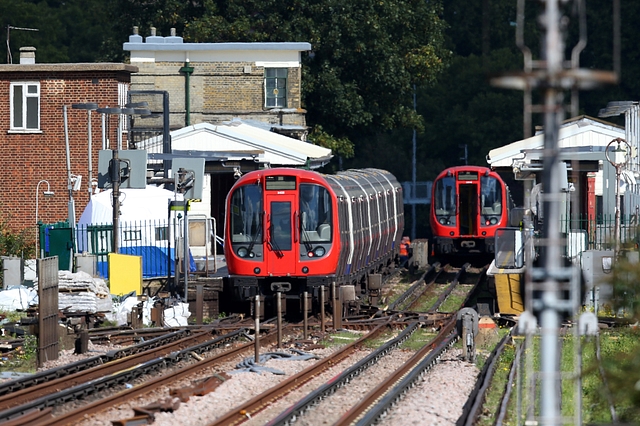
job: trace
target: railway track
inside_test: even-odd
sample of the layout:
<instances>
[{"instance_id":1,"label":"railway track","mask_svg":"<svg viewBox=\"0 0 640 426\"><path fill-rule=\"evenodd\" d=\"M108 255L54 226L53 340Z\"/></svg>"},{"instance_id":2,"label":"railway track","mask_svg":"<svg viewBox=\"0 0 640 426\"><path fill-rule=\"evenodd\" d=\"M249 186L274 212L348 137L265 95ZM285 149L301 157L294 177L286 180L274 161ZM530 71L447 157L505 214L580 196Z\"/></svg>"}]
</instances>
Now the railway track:
<instances>
[{"instance_id":1,"label":"railway track","mask_svg":"<svg viewBox=\"0 0 640 426\"><path fill-rule=\"evenodd\" d=\"M331 401L331 395L341 388L347 389L357 381L370 381L367 374L361 374L385 358L396 358L392 374L375 373L376 381L368 384L367 398L335 415L336 424L368 421L386 416L389 410L412 385L435 365L441 354L457 340L456 311L467 303L476 287L483 281L483 269L470 272L467 264L463 268L435 265L417 279L397 300L402 301L363 315L343 319L342 328L367 333L361 340L348 345L280 383L240 404L233 404L233 409L208 424L237 424L247 421L251 424L284 424L306 412L319 412L309 408L320 401ZM193 348L200 344L208 347L199 353L210 352L216 339L229 339L234 334L236 341L246 335L249 320L237 318L224 324L216 324L218 331L238 328L233 332L216 337L213 331L193 328L175 331L171 342L160 344L162 335L142 343L155 348L145 354L113 355L87 361L85 367L75 367L77 371L56 376L61 373L45 372L49 382L22 388L10 388L14 398L3 398L0 384L0 421L10 425L31 424L67 424L90 418L106 409L120 405L136 406L136 398L156 392L160 388L175 387L189 377L211 376L210 392L223 380L206 371L243 353L248 354L254 349L253 343L237 344L205 359ZM415 331L425 329L439 332L418 350L398 349ZM273 405L295 391L302 394L296 402L285 402L280 412L273 412L264 417L260 417L266 406ZM158 394L154 409L180 411L166 392ZM460 287L468 294L456 308L442 308L447 300ZM146 413L141 406L134 417L111 420L113 424L132 425L138 414L147 419L155 417L152 412ZM102 396L81 406L59 408L76 399L85 399L94 394ZM271 331L262 340L264 350L275 343L276 333ZM156 373L152 380L136 381L144 368ZM307 326L318 335L319 323L311 319ZM174 360L189 361L167 373ZM332 375L332 380L322 379L332 368L340 370ZM60 392L47 391L66 384L68 388ZM419 301L433 292L429 305ZM376 344L372 342L385 333L384 342ZM99 370L110 363L112 370ZM220 340L217 347L231 344ZM307 341L307 347L314 347L313 342ZM136 383L129 390L126 383ZM104 395L99 393L105 389L111 390ZM45 396L36 396L35 389ZM119 331L109 330L105 335ZM135 356L144 356L135 362ZM128 349L133 353L141 349ZM271 329L267 321L265 329Z\"/></svg>"},{"instance_id":2,"label":"railway track","mask_svg":"<svg viewBox=\"0 0 640 426\"><path fill-rule=\"evenodd\" d=\"M40 413L41 423L49 425L60 425L67 424L99 411L111 405L125 401L137 395L203 370L215 364L251 351L254 347L253 343L240 344L205 359L198 354L209 353L216 348L227 346L247 334L242 329L222 336L214 337L203 332L152 350L88 368L75 374L66 374L59 379L51 380L41 384L28 387L16 393L8 394L4 401L5 407L10 406L0 412L0 424L33 424L35 415ZM93 394L108 390L113 393L114 389L123 388L118 392L58 415L52 409L69 402L75 402ZM143 382L131 388L125 386L145 374L158 373L155 378ZM275 333L268 333L262 340L263 344L273 344L276 338ZM185 364L170 374L161 374L170 367L181 363ZM183 361L196 360L190 364Z\"/></svg>"}]
</instances>

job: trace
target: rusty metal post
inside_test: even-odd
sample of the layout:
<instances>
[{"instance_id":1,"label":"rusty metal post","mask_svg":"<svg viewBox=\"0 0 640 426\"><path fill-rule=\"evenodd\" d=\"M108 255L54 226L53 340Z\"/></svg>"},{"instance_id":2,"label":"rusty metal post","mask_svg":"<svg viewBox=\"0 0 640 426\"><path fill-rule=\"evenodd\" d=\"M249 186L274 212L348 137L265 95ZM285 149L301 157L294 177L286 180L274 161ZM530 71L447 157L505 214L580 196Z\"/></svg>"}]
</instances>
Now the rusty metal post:
<instances>
[{"instance_id":1,"label":"rusty metal post","mask_svg":"<svg viewBox=\"0 0 640 426\"><path fill-rule=\"evenodd\" d=\"M255 307L254 311L255 317L255 362L257 365L259 362L259 358L260 352L259 354L260 345L259 341L260 341L259 335L260 331L260 314L259 316L260 308L260 296L256 294L255 301Z\"/></svg>"},{"instance_id":2,"label":"rusty metal post","mask_svg":"<svg viewBox=\"0 0 640 426\"><path fill-rule=\"evenodd\" d=\"M304 291L306 292L303 292L303 338L305 341L308 337L308 292Z\"/></svg>"},{"instance_id":3,"label":"rusty metal post","mask_svg":"<svg viewBox=\"0 0 640 426\"><path fill-rule=\"evenodd\" d=\"M278 348L282 348L282 307L281 292L277 292L276 294L277 316L277 346Z\"/></svg>"},{"instance_id":4,"label":"rusty metal post","mask_svg":"<svg viewBox=\"0 0 640 426\"><path fill-rule=\"evenodd\" d=\"M339 290L336 286L336 282L332 282L333 306L333 326L335 330L342 328L342 306L339 293L338 295Z\"/></svg>"},{"instance_id":5,"label":"rusty metal post","mask_svg":"<svg viewBox=\"0 0 640 426\"><path fill-rule=\"evenodd\" d=\"M76 339L75 344L75 349L74 354L84 354L88 352L88 347L89 337L88 330L84 327L79 333Z\"/></svg>"},{"instance_id":6,"label":"rusty metal post","mask_svg":"<svg viewBox=\"0 0 640 426\"><path fill-rule=\"evenodd\" d=\"M325 301L325 287L323 286L321 287L320 296L320 333L324 335L325 329L325 305L324 307Z\"/></svg>"},{"instance_id":7,"label":"rusty metal post","mask_svg":"<svg viewBox=\"0 0 640 426\"><path fill-rule=\"evenodd\" d=\"M196 286L196 325L203 325L203 316L204 294L204 285L200 284Z\"/></svg>"}]
</instances>

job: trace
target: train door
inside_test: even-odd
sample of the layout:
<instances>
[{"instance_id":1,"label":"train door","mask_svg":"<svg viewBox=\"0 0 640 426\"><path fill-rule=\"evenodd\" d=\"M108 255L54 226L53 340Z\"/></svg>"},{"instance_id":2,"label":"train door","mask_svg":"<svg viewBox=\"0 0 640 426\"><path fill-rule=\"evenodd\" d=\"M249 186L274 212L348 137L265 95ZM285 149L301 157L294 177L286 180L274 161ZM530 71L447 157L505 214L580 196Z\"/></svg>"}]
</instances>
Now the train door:
<instances>
[{"instance_id":1,"label":"train door","mask_svg":"<svg viewBox=\"0 0 640 426\"><path fill-rule=\"evenodd\" d=\"M478 187L477 183L465 183L467 182L459 184L459 204L458 208L459 214L459 231L461 236L470 235L476 235L478 232L478 226L477 222L478 214L478 202L479 198L478 191Z\"/></svg>"},{"instance_id":2,"label":"train door","mask_svg":"<svg viewBox=\"0 0 640 426\"><path fill-rule=\"evenodd\" d=\"M294 229L293 210L296 205L295 195L279 194L273 194L267 193L265 197L267 209L267 240L265 257L267 265L267 270L274 275L296 274L296 261L299 255L297 247L293 241L295 234Z\"/></svg>"}]
</instances>

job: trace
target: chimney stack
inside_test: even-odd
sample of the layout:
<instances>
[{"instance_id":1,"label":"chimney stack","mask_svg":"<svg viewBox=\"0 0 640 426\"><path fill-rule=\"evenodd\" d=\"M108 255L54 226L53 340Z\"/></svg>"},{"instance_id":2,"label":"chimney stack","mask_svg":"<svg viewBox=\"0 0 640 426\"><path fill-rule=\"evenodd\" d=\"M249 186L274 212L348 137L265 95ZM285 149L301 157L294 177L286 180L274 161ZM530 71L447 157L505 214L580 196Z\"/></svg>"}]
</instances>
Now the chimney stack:
<instances>
[{"instance_id":1,"label":"chimney stack","mask_svg":"<svg viewBox=\"0 0 640 426\"><path fill-rule=\"evenodd\" d=\"M21 47L20 50L20 64L35 64L35 56L36 48L34 47Z\"/></svg>"}]
</instances>

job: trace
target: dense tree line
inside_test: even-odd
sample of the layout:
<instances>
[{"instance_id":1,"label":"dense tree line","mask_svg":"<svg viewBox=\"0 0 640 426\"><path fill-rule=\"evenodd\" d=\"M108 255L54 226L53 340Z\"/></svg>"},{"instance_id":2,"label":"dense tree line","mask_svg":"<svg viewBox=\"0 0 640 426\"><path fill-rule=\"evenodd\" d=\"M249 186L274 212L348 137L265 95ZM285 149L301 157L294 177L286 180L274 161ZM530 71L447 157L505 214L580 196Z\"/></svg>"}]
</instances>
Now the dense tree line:
<instances>
[{"instance_id":1,"label":"dense tree line","mask_svg":"<svg viewBox=\"0 0 640 426\"><path fill-rule=\"evenodd\" d=\"M244 1L234 0L51 0L45 1L16 0L0 3L1 26L36 28L38 32L12 29L10 46L16 63L19 46L36 45L38 62L126 61L122 46L134 25L139 26L142 35L147 35L152 25L165 35L172 27L189 42L261 41L306 41L312 43L313 53L303 56L303 99L314 141L331 147L345 159L343 166L372 166L389 168L403 181L411 178L412 129L417 129L418 180L429 180L444 167L463 163L484 164L488 150L522 138L522 92L492 88L486 76L508 70L522 70L522 55L515 44L516 2L509 0L485 0L427 1L409 0L344 2L335 0ZM638 90L635 72L639 65L632 19L640 12L637 2L622 0L622 74L619 86L580 94L580 113L593 116L611 100L634 100ZM612 69L612 2L591 2L587 3L589 43L581 56L581 66L593 69ZM527 2L525 41L536 57L540 55L540 32L536 19L540 11L536 2ZM576 16L571 16L567 46L576 42ZM414 86L417 103L416 114L413 109ZM541 124L541 117L533 116L534 124Z\"/></svg>"},{"instance_id":2,"label":"dense tree line","mask_svg":"<svg viewBox=\"0 0 640 426\"><path fill-rule=\"evenodd\" d=\"M523 70L522 54L515 44L516 2L509 0L475 0L437 1L409 0L344 2L335 0L244 1L236 0L57 0L41 1L16 0L0 3L0 17L3 26L37 28L39 32L12 30L10 47L16 63L18 47L25 45L36 45L38 62L126 61L122 46L135 24L145 36L152 25L164 36L173 28L189 42L308 41L314 51L303 56L303 100L314 141L333 148L344 160L342 167L365 166L386 167L404 181L411 178L412 130L417 129L418 180L430 180L442 168L457 164L484 164L489 149L517 140L523 137L522 92L492 88L487 76L509 70ZM619 85L580 94L580 114L595 116L610 100L634 100L639 88L635 74L639 65L633 22L640 6L637 2L622 0L622 73ZM581 56L581 67L593 69L611 69L613 45L612 2L588 1L588 44ZM540 56L540 30L537 24L540 4L526 1L525 40L536 58ZM577 18L567 9L570 20L567 44L569 48L576 43ZM541 125L541 116L533 116L533 124ZM417 102L416 113L413 108L414 92Z\"/></svg>"}]
</instances>

